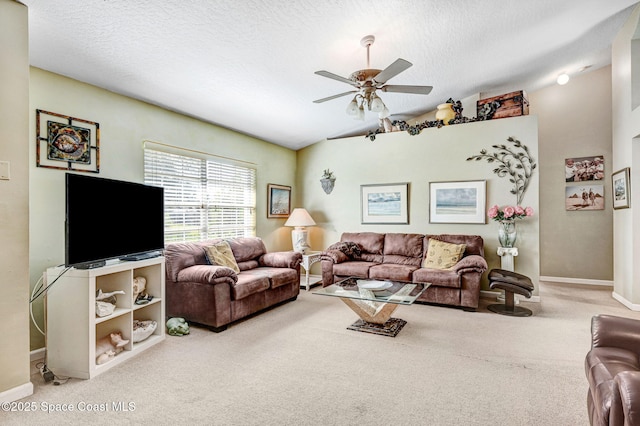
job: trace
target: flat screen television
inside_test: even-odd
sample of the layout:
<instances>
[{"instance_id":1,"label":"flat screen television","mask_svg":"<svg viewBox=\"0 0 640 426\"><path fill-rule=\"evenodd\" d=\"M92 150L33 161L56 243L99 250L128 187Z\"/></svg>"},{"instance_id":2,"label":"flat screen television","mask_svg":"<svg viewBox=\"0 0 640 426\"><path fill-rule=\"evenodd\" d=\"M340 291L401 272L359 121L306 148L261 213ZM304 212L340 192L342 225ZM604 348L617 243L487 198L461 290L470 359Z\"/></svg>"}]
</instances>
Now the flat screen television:
<instances>
[{"instance_id":1,"label":"flat screen television","mask_svg":"<svg viewBox=\"0 0 640 426\"><path fill-rule=\"evenodd\" d=\"M66 173L65 265L84 269L102 266L110 259L137 260L161 255L164 248L164 197L163 188L141 184L77 174Z\"/></svg>"}]
</instances>

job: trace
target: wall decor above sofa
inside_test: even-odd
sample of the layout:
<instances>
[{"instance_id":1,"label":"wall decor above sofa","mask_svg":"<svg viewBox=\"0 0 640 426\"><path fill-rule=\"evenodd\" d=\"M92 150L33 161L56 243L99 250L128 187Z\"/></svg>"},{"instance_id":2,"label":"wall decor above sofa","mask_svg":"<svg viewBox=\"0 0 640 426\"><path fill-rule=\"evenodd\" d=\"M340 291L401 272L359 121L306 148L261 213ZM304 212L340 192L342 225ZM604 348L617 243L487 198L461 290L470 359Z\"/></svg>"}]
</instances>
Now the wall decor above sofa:
<instances>
[{"instance_id":1,"label":"wall decor above sofa","mask_svg":"<svg viewBox=\"0 0 640 426\"><path fill-rule=\"evenodd\" d=\"M486 219L485 213L486 209L486 180L479 180L477 181L443 182L430 182L429 215L429 223L475 223L486 224Z\"/></svg>"},{"instance_id":2,"label":"wall decor above sofa","mask_svg":"<svg viewBox=\"0 0 640 426\"><path fill-rule=\"evenodd\" d=\"M377 184L361 185L361 224L409 224L408 205L408 183L396 183L394 184Z\"/></svg>"},{"instance_id":3,"label":"wall decor above sofa","mask_svg":"<svg viewBox=\"0 0 640 426\"><path fill-rule=\"evenodd\" d=\"M475 155L465 159L468 161L474 160L476 161L485 160L489 163L495 163L494 173L501 177L508 176L514 187L509 191L517 197L517 205L521 204L526 191L531 181L531 178L537 166L535 160L527 146L514 137L508 137L506 141L512 145L500 144L491 145L496 150L493 152L489 152L485 149L481 150L479 155Z\"/></svg>"}]
</instances>

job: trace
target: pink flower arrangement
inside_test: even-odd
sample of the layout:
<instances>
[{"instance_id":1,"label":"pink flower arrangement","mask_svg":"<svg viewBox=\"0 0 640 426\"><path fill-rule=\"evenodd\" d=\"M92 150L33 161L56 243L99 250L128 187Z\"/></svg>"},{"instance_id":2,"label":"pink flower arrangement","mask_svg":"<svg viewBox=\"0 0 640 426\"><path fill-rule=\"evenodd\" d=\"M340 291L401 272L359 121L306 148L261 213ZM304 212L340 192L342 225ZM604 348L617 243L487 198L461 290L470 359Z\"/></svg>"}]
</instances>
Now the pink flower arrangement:
<instances>
[{"instance_id":1,"label":"pink flower arrangement","mask_svg":"<svg viewBox=\"0 0 640 426\"><path fill-rule=\"evenodd\" d=\"M505 206L501 208L497 205L495 205L488 210L488 214L489 218L499 221L522 218L526 217L533 216L534 212L533 208L529 207L515 206Z\"/></svg>"}]
</instances>

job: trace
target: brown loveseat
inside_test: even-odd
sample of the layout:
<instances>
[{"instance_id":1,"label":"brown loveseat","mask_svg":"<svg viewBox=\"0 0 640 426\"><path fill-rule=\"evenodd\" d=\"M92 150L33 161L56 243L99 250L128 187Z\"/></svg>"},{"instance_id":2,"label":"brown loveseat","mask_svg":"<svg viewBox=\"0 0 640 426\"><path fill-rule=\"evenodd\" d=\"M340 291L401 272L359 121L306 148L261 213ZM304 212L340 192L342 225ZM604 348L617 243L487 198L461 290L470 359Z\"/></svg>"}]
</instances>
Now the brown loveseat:
<instances>
[{"instance_id":1,"label":"brown loveseat","mask_svg":"<svg viewBox=\"0 0 640 426\"><path fill-rule=\"evenodd\" d=\"M202 324L217 332L225 330L230 323L282 302L296 299L299 293L300 264L302 257L300 253L290 252L274 252L268 253L262 240L256 237L250 238L236 238L227 240L232 251L240 272L236 273L229 267L210 264L205 253L205 248L221 241L220 239L191 243L170 243L165 246L166 272L166 313L168 317L182 317L191 322Z\"/></svg>"},{"instance_id":2,"label":"brown loveseat","mask_svg":"<svg viewBox=\"0 0 640 426\"><path fill-rule=\"evenodd\" d=\"M360 232L362 233L343 233L339 242L322 253L322 273L323 287L350 276L373 279L390 280L433 284L419 297L418 301L463 307L467 310L476 310L478 306L482 274L487 270L487 264L484 258L483 239L479 236L446 234L436 235ZM430 238L450 243L466 245L462 258L451 269L437 269L421 267L428 252Z\"/></svg>"},{"instance_id":3,"label":"brown loveseat","mask_svg":"<svg viewBox=\"0 0 640 426\"><path fill-rule=\"evenodd\" d=\"M612 425L640 425L640 320L608 315L597 315L592 318L591 326L592 346L585 359L585 371L589 386L587 404L590 424L599 426Z\"/></svg>"}]
</instances>

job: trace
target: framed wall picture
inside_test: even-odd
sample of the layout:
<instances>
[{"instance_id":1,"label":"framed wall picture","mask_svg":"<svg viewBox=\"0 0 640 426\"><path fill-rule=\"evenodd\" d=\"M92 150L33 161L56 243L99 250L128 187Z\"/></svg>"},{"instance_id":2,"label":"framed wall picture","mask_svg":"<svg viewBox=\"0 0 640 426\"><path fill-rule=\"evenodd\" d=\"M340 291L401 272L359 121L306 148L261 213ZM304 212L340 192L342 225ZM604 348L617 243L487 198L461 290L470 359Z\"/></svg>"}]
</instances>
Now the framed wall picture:
<instances>
[{"instance_id":1,"label":"framed wall picture","mask_svg":"<svg viewBox=\"0 0 640 426\"><path fill-rule=\"evenodd\" d=\"M622 209L630 207L630 168L626 167L612 174L613 204L613 209Z\"/></svg>"},{"instance_id":2,"label":"framed wall picture","mask_svg":"<svg viewBox=\"0 0 640 426\"><path fill-rule=\"evenodd\" d=\"M479 180L477 181L460 181L438 182L430 182L429 213L429 223L453 223L486 224L486 180Z\"/></svg>"},{"instance_id":3,"label":"framed wall picture","mask_svg":"<svg viewBox=\"0 0 640 426\"><path fill-rule=\"evenodd\" d=\"M100 154L99 150L100 134L99 123L38 109L36 109L36 166L61 170L71 170L81 172L88 172L99 173L100 165Z\"/></svg>"},{"instance_id":4,"label":"framed wall picture","mask_svg":"<svg viewBox=\"0 0 640 426\"><path fill-rule=\"evenodd\" d=\"M567 158L565 160L565 182L575 182L597 180L604 180L604 156L600 155L598 156Z\"/></svg>"},{"instance_id":5,"label":"framed wall picture","mask_svg":"<svg viewBox=\"0 0 640 426\"><path fill-rule=\"evenodd\" d=\"M282 185L272 184L268 184L268 207L267 218L286 218L289 216L291 209L291 187Z\"/></svg>"},{"instance_id":6,"label":"framed wall picture","mask_svg":"<svg viewBox=\"0 0 640 426\"><path fill-rule=\"evenodd\" d=\"M565 206L567 211L602 210L605 208L604 203L604 185L599 185L584 184L580 185L566 186L565 193Z\"/></svg>"},{"instance_id":7,"label":"framed wall picture","mask_svg":"<svg viewBox=\"0 0 640 426\"><path fill-rule=\"evenodd\" d=\"M361 224L409 224L408 205L408 183L395 183L393 184L377 184L361 185Z\"/></svg>"}]
</instances>

